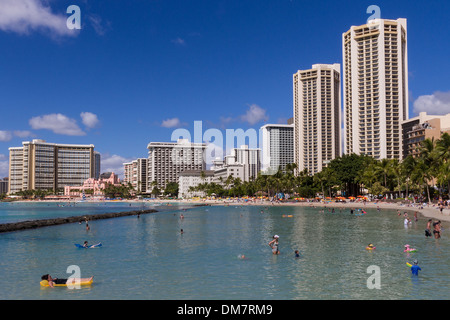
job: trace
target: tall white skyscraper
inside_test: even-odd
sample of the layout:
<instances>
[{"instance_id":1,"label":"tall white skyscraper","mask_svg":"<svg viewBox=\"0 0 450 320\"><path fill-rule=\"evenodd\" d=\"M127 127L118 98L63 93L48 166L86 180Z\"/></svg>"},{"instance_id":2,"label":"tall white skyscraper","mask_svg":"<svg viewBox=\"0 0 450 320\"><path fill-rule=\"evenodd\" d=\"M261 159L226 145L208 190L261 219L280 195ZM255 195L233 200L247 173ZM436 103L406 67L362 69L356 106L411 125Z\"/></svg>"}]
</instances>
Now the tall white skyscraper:
<instances>
[{"instance_id":1,"label":"tall white skyscraper","mask_svg":"<svg viewBox=\"0 0 450 320\"><path fill-rule=\"evenodd\" d=\"M23 147L14 147L10 148L9 175L10 181L8 194L12 194L19 191L30 190L60 190L67 186L77 186L82 185L84 181L95 176L95 156L94 145L76 145L49 143L40 139L33 139L35 140L22 142Z\"/></svg>"},{"instance_id":2,"label":"tall white skyscraper","mask_svg":"<svg viewBox=\"0 0 450 320\"><path fill-rule=\"evenodd\" d=\"M297 172L307 169L309 174L313 175L327 166L329 162L340 155L340 111L341 107L340 96L340 64L314 64L310 70L300 70L293 75L293 102L294 124L294 161L297 165Z\"/></svg>"},{"instance_id":3,"label":"tall white skyscraper","mask_svg":"<svg viewBox=\"0 0 450 320\"><path fill-rule=\"evenodd\" d=\"M263 170L268 174L276 173L279 169L284 170L287 164L292 164L294 161L294 147L293 136L294 126L287 124L267 124L261 127L262 139L262 156Z\"/></svg>"},{"instance_id":4,"label":"tall white skyscraper","mask_svg":"<svg viewBox=\"0 0 450 320\"><path fill-rule=\"evenodd\" d=\"M389 158L402 159L402 121L408 119L408 69L407 46L407 26L406 19L389 20L383 19L375 19L366 24L359 26L353 26L342 35L343 47L343 80L344 88L343 92L344 108L344 151L348 154L352 153L369 155L377 159Z\"/></svg>"}]
</instances>

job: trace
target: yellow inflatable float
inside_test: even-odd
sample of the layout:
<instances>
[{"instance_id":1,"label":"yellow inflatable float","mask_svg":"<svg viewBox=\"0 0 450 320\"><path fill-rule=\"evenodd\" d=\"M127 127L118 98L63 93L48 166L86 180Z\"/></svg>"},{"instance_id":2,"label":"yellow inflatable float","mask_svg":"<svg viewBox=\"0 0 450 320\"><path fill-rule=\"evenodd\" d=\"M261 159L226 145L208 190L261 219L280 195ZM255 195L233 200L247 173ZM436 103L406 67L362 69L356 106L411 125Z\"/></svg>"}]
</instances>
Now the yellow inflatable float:
<instances>
[{"instance_id":1,"label":"yellow inflatable float","mask_svg":"<svg viewBox=\"0 0 450 320\"><path fill-rule=\"evenodd\" d=\"M74 281L71 283L69 284L74 286L81 285L90 285L93 283L93 279L91 278L88 278L84 279L80 279L82 280L78 282ZM50 287L49 282L46 280L42 280L41 282L40 280L40 285L43 287ZM54 287L66 287L69 285L66 283L64 284L53 284Z\"/></svg>"}]
</instances>

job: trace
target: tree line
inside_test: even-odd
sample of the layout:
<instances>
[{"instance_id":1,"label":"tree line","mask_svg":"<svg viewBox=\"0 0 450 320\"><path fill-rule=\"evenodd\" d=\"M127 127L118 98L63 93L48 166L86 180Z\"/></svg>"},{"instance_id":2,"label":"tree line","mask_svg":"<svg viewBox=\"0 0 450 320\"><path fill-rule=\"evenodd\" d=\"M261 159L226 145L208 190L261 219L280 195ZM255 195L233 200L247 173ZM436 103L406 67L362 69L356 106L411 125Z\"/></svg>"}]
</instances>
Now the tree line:
<instances>
[{"instance_id":1,"label":"tree line","mask_svg":"<svg viewBox=\"0 0 450 320\"><path fill-rule=\"evenodd\" d=\"M290 164L271 175L260 174L253 180L248 182L231 176L224 180L220 178L218 183L213 182L209 183L204 182L188 190L193 193L198 192L221 197L264 196L272 197L281 193L297 197L311 198L316 196L323 197L334 197L338 195L346 197L369 194L376 198L381 198L387 195L398 198L413 198L418 200L431 202L433 198L439 198L447 199L450 187L450 137L449 133L444 133L440 139L426 139L421 142L414 155L409 155L402 161L395 159L387 159L377 160L370 156L352 154L344 155L333 160L321 171L311 176L306 170L298 172L296 163Z\"/></svg>"}]
</instances>

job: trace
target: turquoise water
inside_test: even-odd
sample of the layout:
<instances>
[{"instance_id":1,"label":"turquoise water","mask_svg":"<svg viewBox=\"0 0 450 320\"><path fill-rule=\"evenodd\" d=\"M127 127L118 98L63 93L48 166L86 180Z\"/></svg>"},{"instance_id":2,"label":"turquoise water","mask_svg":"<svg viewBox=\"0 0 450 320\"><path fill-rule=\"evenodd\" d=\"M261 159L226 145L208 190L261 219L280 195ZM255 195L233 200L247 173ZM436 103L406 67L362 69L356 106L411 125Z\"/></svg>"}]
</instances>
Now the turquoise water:
<instances>
[{"instance_id":1,"label":"turquoise water","mask_svg":"<svg viewBox=\"0 0 450 320\"><path fill-rule=\"evenodd\" d=\"M348 210L333 213L316 208L290 207L196 207L185 210L175 207L164 207L165 211L146 215L91 221L91 230L86 231L84 225L72 224L0 234L0 299L157 299L183 300L187 299L240 300L347 299L449 299L450 275L448 268L450 262L448 224L443 224L442 238L438 240L424 237L425 217L405 228L402 219L393 211L368 210L365 216L352 216ZM65 272L70 264L79 266L82 277L95 276L93 285L78 289L40 287L39 282L42 274L50 273L53 277L66 278L71 275ZM372 265L379 266L381 289L368 289L366 280L372 275L366 271ZM417 258L422 269L418 277L412 277L406 262ZM278 234L281 254L273 256L268 243L274 234ZM95 249L78 249L73 245L86 240L90 243L103 242L103 247ZM403 253L404 243L418 249L416 253ZM378 247L373 253L364 249L369 242ZM301 252L301 258L293 258L296 248ZM248 259L238 259L243 253Z\"/></svg>"},{"instance_id":2,"label":"turquoise water","mask_svg":"<svg viewBox=\"0 0 450 320\"><path fill-rule=\"evenodd\" d=\"M147 209L159 207L164 209L168 206L162 205L161 207L159 203L145 202L133 202L129 203L125 202L101 202L97 203L87 202L70 202L66 203L46 202L17 202L1 203L0 201L0 224L30 220L45 219L75 216L86 214L97 214L113 212L131 211L136 210Z\"/></svg>"}]
</instances>

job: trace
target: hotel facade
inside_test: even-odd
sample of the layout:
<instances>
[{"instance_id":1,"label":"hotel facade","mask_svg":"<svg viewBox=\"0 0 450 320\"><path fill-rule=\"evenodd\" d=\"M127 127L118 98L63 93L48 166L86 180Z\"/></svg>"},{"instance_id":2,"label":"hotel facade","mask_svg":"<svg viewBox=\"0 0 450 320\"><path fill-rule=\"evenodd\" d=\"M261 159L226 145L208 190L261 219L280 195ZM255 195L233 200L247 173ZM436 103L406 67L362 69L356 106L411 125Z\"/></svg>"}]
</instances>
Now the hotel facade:
<instances>
[{"instance_id":1,"label":"hotel facade","mask_svg":"<svg viewBox=\"0 0 450 320\"><path fill-rule=\"evenodd\" d=\"M328 165L330 161L340 156L341 151L340 144L340 114L341 110L340 87L341 82L340 75L340 64L314 64L311 69L305 70L300 70L293 75L293 92L294 134L294 161L297 165L297 173L306 169L310 175L314 175Z\"/></svg>"},{"instance_id":2,"label":"hotel facade","mask_svg":"<svg viewBox=\"0 0 450 320\"><path fill-rule=\"evenodd\" d=\"M9 148L9 173L10 181L8 194L13 194L19 191L39 189L46 190L50 189L55 191L64 189L65 186L77 186L82 185L85 180L95 177L96 171L94 145L76 145L49 143L43 140L37 139L30 141L26 141L22 143L22 147L15 147Z\"/></svg>"},{"instance_id":3,"label":"hotel facade","mask_svg":"<svg viewBox=\"0 0 450 320\"><path fill-rule=\"evenodd\" d=\"M261 127L262 139L262 162L263 166L262 170L267 174L271 174L276 173L279 169L284 171L286 165L294 163L294 142L293 138L294 132L294 126L287 124L267 124Z\"/></svg>"},{"instance_id":4,"label":"hotel facade","mask_svg":"<svg viewBox=\"0 0 450 320\"><path fill-rule=\"evenodd\" d=\"M406 19L399 19L395 20L377 19L360 26L353 26L342 35L343 61L343 78L344 144L344 153L349 154L353 153L368 155L378 159L402 159L402 122L408 118L408 65L407 42L407 26Z\"/></svg>"},{"instance_id":5,"label":"hotel facade","mask_svg":"<svg viewBox=\"0 0 450 320\"><path fill-rule=\"evenodd\" d=\"M130 183L135 191L144 193L147 192L148 172L148 158L139 158L132 161L124 164L124 178L123 182L126 184Z\"/></svg>"},{"instance_id":6,"label":"hotel facade","mask_svg":"<svg viewBox=\"0 0 450 320\"><path fill-rule=\"evenodd\" d=\"M148 160L147 164L148 170L147 193L151 193L153 188L153 182L156 182L158 189L166 189L167 183L172 182L178 183L180 172L188 170L206 170L206 164L205 159L206 143L192 143L185 139L180 139L176 142L150 142L147 147L148 149Z\"/></svg>"},{"instance_id":7,"label":"hotel facade","mask_svg":"<svg viewBox=\"0 0 450 320\"><path fill-rule=\"evenodd\" d=\"M445 115L429 115L425 112L420 112L418 116L404 121L402 124L403 142L403 159L410 155L414 157L418 155L421 146L421 142L426 139L435 140L439 139L444 132L450 133L450 113Z\"/></svg>"}]
</instances>

